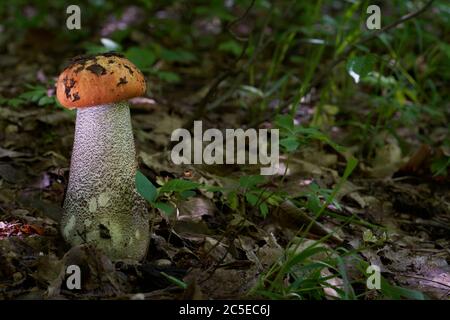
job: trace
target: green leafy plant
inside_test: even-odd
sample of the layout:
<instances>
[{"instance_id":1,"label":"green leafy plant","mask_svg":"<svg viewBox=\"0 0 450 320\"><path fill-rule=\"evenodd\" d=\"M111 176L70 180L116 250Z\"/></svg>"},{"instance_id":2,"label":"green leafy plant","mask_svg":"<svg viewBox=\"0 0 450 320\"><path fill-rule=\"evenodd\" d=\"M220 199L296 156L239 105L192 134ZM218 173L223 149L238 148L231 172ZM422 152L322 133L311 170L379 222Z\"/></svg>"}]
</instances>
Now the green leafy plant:
<instances>
[{"instance_id":1,"label":"green leafy plant","mask_svg":"<svg viewBox=\"0 0 450 320\"><path fill-rule=\"evenodd\" d=\"M373 70L375 62L375 57L371 55L366 55L358 56L360 55L355 55L348 59L346 67L348 74L354 79L355 83L359 83L360 79L365 77Z\"/></svg>"},{"instance_id":2,"label":"green leafy plant","mask_svg":"<svg viewBox=\"0 0 450 320\"><path fill-rule=\"evenodd\" d=\"M447 174L448 169L450 166L450 157L448 156L443 156L433 161L431 165L431 170L434 176L438 176L441 175L446 176Z\"/></svg>"},{"instance_id":3,"label":"green leafy plant","mask_svg":"<svg viewBox=\"0 0 450 320\"><path fill-rule=\"evenodd\" d=\"M9 104L7 105L14 107L18 107L30 103L36 104L39 106L44 106L53 104L54 105L59 105L56 100L54 96L48 96L47 92L47 88L41 85L31 85L29 84L25 87L29 90L20 94L18 97L9 99L0 97L0 103L5 104Z\"/></svg>"},{"instance_id":4,"label":"green leafy plant","mask_svg":"<svg viewBox=\"0 0 450 320\"><path fill-rule=\"evenodd\" d=\"M265 176L255 175L253 176L244 176L240 177L239 182L239 186L243 196L248 204L253 207L257 207L263 217L266 217L269 211L269 205L276 205L280 202L280 197L278 193L270 192L258 186L266 182Z\"/></svg>"},{"instance_id":5,"label":"green leafy plant","mask_svg":"<svg viewBox=\"0 0 450 320\"><path fill-rule=\"evenodd\" d=\"M377 289L367 289L367 280L372 274L368 273L369 264L358 255L358 251L363 249L349 251L342 248L332 249L324 244L325 237L316 241L306 241L302 238L295 238L277 261L259 280L250 293L273 299L283 299L318 300L329 298L348 300L354 300L368 295L372 291ZM380 287L377 294L378 298L385 299L403 299L423 300L427 297L419 291L393 285L380 273ZM351 261L352 266L359 271L359 277L350 280L348 273L346 261Z\"/></svg>"},{"instance_id":6,"label":"green leafy plant","mask_svg":"<svg viewBox=\"0 0 450 320\"><path fill-rule=\"evenodd\" d=\"M172 179L159 188L155 187L152 182L139 171L137 171L135 178L135 183L138 193L152 205L152 206L161 210L167 214L171 214L174 212L175 208L170 199L172 197L178 197L184 199L191 197L195 194L194 190L198 188L200 184L191 181L179 179Z\"/></svg>"},{"instance_id":7,"label":"green leafy plant","mask_svg":"<svg viewBox=\"0 0 450 320\"><path fill-rule=\"evenodd\" d=\"M333 190L321 188L317 183L313 182L308 186L308 190L305 194L307 199L306 206L311 212L315 213L319 212L322 206L322 201L329 199L331 204L339 210L341 207L338 201L335 200L332 196Z\"/></svg>"},{"instance_id":8,"label":"green leafy plant","mask_svg":"<svg viewBox=\"0 0 450 320\"><path fill-rule=\"evenodd\" d=\"M91 55L92 55L109 52L111 51L120 52L122 51L122 46L117 42L111 39L107 38L102 38L100 39L101 45L100 45L96 43L90 43L90 42L85 45L86 53L86 54Z\"/></svg>"},{"instance_id":9,"label":"green leafy plant","mask_svg":"<svg viewBox=\"0 0 450 320\"><path fill-rule=\"evenodd\" d=\"M224 42L223 42L219 45L218 50L221 51L233 54L234 56L238 56L241 54L242 50L242 45L238 42L234 40L229 40Z\"/></svg>"},{"instance_id":10,"label":"green leafy plant","mask_svg":"<svg viewBox=\"0 0 450 320\"><path fill-rule=\"evenodd\" d=\"M129 47L125 53L125 56L131 61L141 70L144 72L146 71L150 71L152 66L156 60L156 56L154 52L150 49L146 48L134 47Z\"/></svg>"},{"instance_id":11,"label":"green leafy plant","mask_svg":"<svg viewBox=\"0 0 450 320\"><path fill-rule=\"evenodd\" d=\"M307 145L311 141L315 140L323 142L329 145L339 152L343 150L343 148L336 144L323 133L319 129L312 127L306 127L299 125L294 125L294 118L290 115L278 115L275 120L275 124L280 130L280 145L284 148L286 152L291 153L297 150L301 147Z\"/></svg>"},{"instance_id":12,"label":"green leafy plant","mask_svg":"<svg viewBox=\"0 0 450 320\"><path fill-rule=\"evenodd\" d=\"M324 288L333 289L339 299L355 299L354 291L348 280L345 268L341 267L342 258L336 254L336 252L323 244L323 240L314 241L302 249L301 244L305 242L300 238L297 238L284 252L277 263L276 263L262 276L257 284L250 293L261 295L271 299L299 299L303 300L312 299L319 300L325 298ZM336 276L345 281L342 286L335 285L332 281Z\"/></svg>"},{"instance_id":13,"label":"green leafy plant","mask_svg":"<svg viewBox=\"0 0 450 320\"><path fill-rule=\"evenodd\" d=\"M223 202L233 210L245 213L245 204L248 204L250 208L257 208L262 217L266 217L269 212L270 206L275 206L279 204L282 199L284 192L279 191L275 192L268 190L262 186L267 182L266 177L259 175L250 175L246 176L241 176L238 181L234 181L225 187L205 186L205 191L218 192L222 195Z\"/></svg>"}]
</instances>

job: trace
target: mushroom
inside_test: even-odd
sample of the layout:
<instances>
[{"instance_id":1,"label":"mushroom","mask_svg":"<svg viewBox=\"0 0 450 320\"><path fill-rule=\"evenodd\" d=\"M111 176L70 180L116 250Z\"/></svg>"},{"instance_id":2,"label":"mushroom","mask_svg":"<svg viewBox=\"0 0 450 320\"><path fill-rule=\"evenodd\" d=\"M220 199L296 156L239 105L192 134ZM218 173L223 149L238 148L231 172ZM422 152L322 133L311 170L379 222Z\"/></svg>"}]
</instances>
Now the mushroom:
<instances>
[{"instance_id":1,"label":"mushroom","mask_svg":"<svg viewBox=\"0 0 450 320\"><path fill-rule=\"evenodd\" d=\"M63 207L64 211L61 223L61 231L64 238L72 245L91 243L101 249L113 260L141 260L146 254L149 241L149 223L145 200L137 192L135 186L135 176L137 165L129 108L126 100L144 94L146 90L145 80L141 72L128 60L121 55L112 52L95 56L75 58L72 62L60 75L57 82L57 98L64 107L71 109L77 108L76 127L67 189Z\"/></svg>"}]
</instances>

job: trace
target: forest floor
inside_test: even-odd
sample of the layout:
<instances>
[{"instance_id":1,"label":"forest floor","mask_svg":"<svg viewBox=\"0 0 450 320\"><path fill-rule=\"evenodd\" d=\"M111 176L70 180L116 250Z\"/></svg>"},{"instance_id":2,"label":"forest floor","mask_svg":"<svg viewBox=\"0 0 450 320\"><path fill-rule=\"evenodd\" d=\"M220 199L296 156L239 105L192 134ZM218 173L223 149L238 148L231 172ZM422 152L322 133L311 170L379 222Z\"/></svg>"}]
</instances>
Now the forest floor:
<instances>
[{"instance_id":1,"label":"forest floor","mask_svg":"<svg viewBox=\"0 0 450 320\"><path fill-rule=\"evenodd\" d=\"M263 208L252 205L246 195L249 191L239 184L243 176L257 176L260 168L250 165L174 165L170 160L170 134L196 113L195 107L210 87L210 81L197 77L198 69L179 68L184 82L131 102L131 115L140 171L158 186L171 179L183 179L224 189L236 187L236 200L231 200L226 192L213 192L199 188L187 199L167 195L165 200L177 206L176 214L168 215L148 205L152 220L151 241L147 257L142 263L112 262L102 253L88 245L71 248L60 235L59 224L68 176L75 124L75 112L51 105L38 106L36 101L25 100L15 107L4 101L0 104L0 299L200 299L295 298L302 287L306 298L324 297L332 299L343 295L367 299L406 297L420 299L422 293L433 299L448 299L450 294L450 185L448 175L434 175L429 171L430 160L440 149L411 138L411 151L406 155L391 134L382 135L383 145L374 150L371 158L360 158L349 178L344 178L351 154L369 146L346 143L347 151L339 151L321 141L313 141L289 154L281 153L280 173L250 184L253 193L272 191L277 197ZM39 41L40 36L51 39L48 34L38 33L36 37L27 37L8 51L0 53L0 96L10 99L26 91L24 84L35 83L45 88L45 94L54 98L54 89L47 84L60 73L69 48L54 49L51 40ZM243 95L233 94L227 101L201 117L204 128L248 128L249 116L243 109L237 108ZM323 249L298 262L303 267L311 266L311 273L302 269L282 270L292 252L299 253L313 244ZM83 289L70 291L65 284L67 265L78 264L83 272ZM367 289L365 268L370 265L380 266L385 291ZM302 102L296 119L300 124L309 122L319 94L311 92L310 101ZM346 126L327 132L333 141L344 142L351 133ZM441 141L448 133L448 126L434 126L428 131L433 141ZM295 290L288 286L298 279L311 279L311 284L303 283ZM364 92L353 95L350 105L364 99ZM411 128L402 128L398 135L412 137ZM259 123L259 128L271 128L271 118ZM314 266L318 261L335 261L336 265ZM224 82L231 85L235 79L233 74ZM357 113L365 115L364 105Z\"/></svg>"}]
</instances>

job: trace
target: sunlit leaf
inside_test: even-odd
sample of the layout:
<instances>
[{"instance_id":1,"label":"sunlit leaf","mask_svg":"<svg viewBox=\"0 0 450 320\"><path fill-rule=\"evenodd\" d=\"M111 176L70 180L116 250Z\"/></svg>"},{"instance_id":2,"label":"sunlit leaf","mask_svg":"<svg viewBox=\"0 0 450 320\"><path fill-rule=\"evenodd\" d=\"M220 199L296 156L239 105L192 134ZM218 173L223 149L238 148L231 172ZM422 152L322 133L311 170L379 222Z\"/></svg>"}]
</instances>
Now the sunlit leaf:
<instances>
[{"instance_id":1,"label":"sunlit leaf","mask_svg":"<svg viewBox=\"0 0 450 320\"><path fill-rule=\"evenodd\" d=\"M227 194L227 200L229 205L231 209L236 210L238 206L239 202L239 200L236 192L231 192Z\"/></svg>"},{"instance_id":2,"label":"sunlit leaf","mask_svg":"<svg viewBox=\"0 0 450 320\"><path fill-rule=\"evenodd\" d=\"M255 186L264 182L265 182L265 178L263 176L257 175L250 175L248 176L244 176L240 177L239 181L239 185L244 188L251 188Z\"/></svg>"},{"instance_id":3,"label":"sunlit leaf","mask_svg":"<svg viewBox=\"0 0 450 320\"><path fill-rule=\"evenodd\" d=\"M294 122L292 116L288 115L277 115L275 119L275 123L278 128L287 130L288 131L292 131L294 128Z\"/></svg>"},{"instance_id":4,"label":"sunlit leaf","mask_svg":"<svg viewBox=\"0 0 450 320\"><path fill-rule=\"evenodd\" d=\"M165 277L171 282L179 287L183 289L186 289L188 286L185 282L165 273L166 272L160 272L161 275Z\"/></svg>"},{"instance_id":5,"label":"sunlit leaf","mask_svg":"<svg viewBox=\"0 0 450 320\"><path fill-rule=\"evenodd\" d=\"M159 71L155 74L162 80L171 83L176 83L181 81L181 80L180 76L176 73L168 71Z\"/></svg>"},{"instance_id":6,"label":"sunlit leaf","mask_svg":"<svg viewBox=\"0 0 450 320\"><path fill-rule=\"evenodd\" d=\"M147 69L151 67L154 63L156 59L156 57L154 53L149 49L136 47L131 47L125 52L125 56L132 62L140 69Z\"/></svg>"},{"instance_id":7,"label":"sunlit leaf","mask_svg":"<svg viewBox=\"0 0 450 320\"><path fill-rule=\"evenodd\" d=\"M246 195L246 199L249 204L253 206L255 206L258 202L260 198L260 197L252 193L247 193Z\"/></svg>"},{"instance_id":8,"label":"sunlit leaf","mask_svg":"<svg viewBox=\"0 0 450 320\"><path fill-rule=\"evenodd\" d=\"M192 197L196 195L196 192L191 190L188 190L180 192L180 196L185 199L190 198L188 197Z\"/></svg>"},{"instance_id":9,"label":"sunlit leaf","mask_svg":"<svg viewBox=\"0 0 450 320\"><path fill-rule=\"evenodd\" d=\"M243 91L246 92L251 93L251 94L256 96L262 98L264 97L264 93L259 89L255 87L246 85L243 85L239 88Z\"/></svg>"},{"instance_id":10,"label":"sunlit leaf","mask_svg":"<svg viewBox=\"0 0 450 320\"><path fill-rule=\"evenodd\" d=\"M280 145L284 147L285 148L287 152L292 152L298 149L298 148L300 144L297 138L293 137L288 137L280 140Z\"/></svg>"},{"instance_id":11,"label":"sunlit leaf","mask_svg":"<svg viewBox=\"0 0 450 320\"><path fill-rule=\"evenodd\" d=\"M194 54L188 51L180 49L179 50L175 50L163 49L161 53L161 58L164 60L171 62L178 62L187 63L195 60L196 58Z\"/></svg>"},{"instance_id":12,"label":"sunlit leaf","mask_svg":"<svg viewBox=\"0 0 450 320\"><path fill-rule=\"evenodd\" d=\"M152 203L156 200L157 194L157 190L155 186L139 171L136 172L135 181L136 189L141 196L149 202Z\"/></svg>"},{"instance_id":13,"label":"sunlit leaf","mask_svg":"<svg viewBox=\"0 0 450 320\"><path fill-rule=\"evenodd\" d=\"M188 180L178 179L173 179L171 180L170 180L160 188L160 193L175 192L176 192L180 193L185 191L197 189L200 185L200 184Z\"/></svg>"},{"instance_id":14,"label":"sunlit leaf","mask_svg":"<svg viewBox=\"0 0 450 320\"><path fill-rule=\"evenodd\" d=\"M266 217L269 211L267 204L264 202L262 203L261 203L259 207L260 209L261 215L264 217Z\"/></svg>"},{"instance_id":15,"label":"sunlit leaf","mask_svg":"<svg viewBox=\"0 0 450 320\"><path fill-rule=\"evenodd\" d=\"M242 50L242 46L237 41L233 40L228 40L230 41L223 42L219 45L218 50L221 51L233 54L233 55L238 56L241 54Z\"/></svg>"},{"instance_id":16,"label":"sunlit leaf","mask_svg":"<svg viewBox=\"0 0 450 320\"><path fill-rule=\"evenodd\" d=\"M363 56L354 56L350 58L347 62L346 69L350 76L354 79L355 83L359 83L361 78L365 77L369 72L373 71L375 60L374 56L370 55Z\"/></svg>"},{"instance_id":17,"label":"sunlit leaf","mask_svg":"<svg viewBox=\"0 0 450 320\"><path fill-rule=\"evenodd\" d=\"M101 38L100 40L104 47L110 51L120 51L121 49L121 48L120 44L108 38Z\"/></svg>"},{"instance_id":18,"label":"sunlit leaf","mask_svg":"<svg viewBox=\"0 0 450 320\"><path fill-rule=\"evenodd\" d=\"M175 209L172 205L167 203L162 202L158 202L153 204L154 207L159 209L163 211L166 215L170 215L174 213Z\"/></svg>"}]
</instances>

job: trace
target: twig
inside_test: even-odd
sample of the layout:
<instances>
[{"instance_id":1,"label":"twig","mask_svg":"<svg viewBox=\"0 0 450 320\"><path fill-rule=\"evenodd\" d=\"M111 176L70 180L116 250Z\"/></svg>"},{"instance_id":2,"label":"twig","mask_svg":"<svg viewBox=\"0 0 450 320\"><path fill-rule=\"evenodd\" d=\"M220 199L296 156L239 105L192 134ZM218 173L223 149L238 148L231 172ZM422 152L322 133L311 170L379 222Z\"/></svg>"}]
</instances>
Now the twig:
<instances>
[{"instance_id":1,"label":"twig","mask_svg":"<svg viewBox=\"0 0 450 320\"><path fill-rule=\"evenodd\" d=\"M233 230L228 228L232 228L235 226L228 226L224 233L221 236L217 241L206 253L206 255L210 254L225 238L228 238L230 244L232 244L237 234L239 234L244 227L244 223L245 219L242 219L236 227L236 229L233 233ZM203 279L198 282L201 284L205 282L211 278L214 274L217 269L221 267L222 263L225 259L228 254L230 253L228 249L227 249L221 258L204 272L209 274Z\"/></svg>"},{"instance_id":2,"label":"twig","mask_svg":"<svg viewBox=\"0 0 450 320\"><path fill-rule=\"evenodd\" d=\"M245 41L246 43L248 40L248 38L242 38L234 33L231 29L234 25L246 18L246 17L254 6L256 0L252 0L251 4L249 5L243 15L234 20L228 24L226 28L227 28L228 32L236 39L243 42Z\"/></svg>"},{"instance_id":3,"label":"twig","mask_svg":"<svg viewBox=\"0 0 450 320\"><path fill-rule=\"evenodd\" d=\"M298 221L306 224L310 224L309 230L316 234L320 236L329 236L332 241L338 244L342 244L343 240L334 232L336 231L331 230L316 220L316 218L311 218L305 213L294 205L290 200L285 200L287 201L282 202L279 207L287 216L291 217L294 221Z\"/></svg>"},{"instance_id":4,"label":"twig","mask_svg":"<svg viewBox=\"0 0 450 320\"><path fill-rule=\"evenodd\" d=\"M447 284L439 281L437 281L423 277L413 275L401 274L396 275L402 277L403 277L416 279L425 281L437 284L443 286L447 288L450 288L450 285Z\"/></svg>"}]
</instances>

